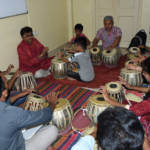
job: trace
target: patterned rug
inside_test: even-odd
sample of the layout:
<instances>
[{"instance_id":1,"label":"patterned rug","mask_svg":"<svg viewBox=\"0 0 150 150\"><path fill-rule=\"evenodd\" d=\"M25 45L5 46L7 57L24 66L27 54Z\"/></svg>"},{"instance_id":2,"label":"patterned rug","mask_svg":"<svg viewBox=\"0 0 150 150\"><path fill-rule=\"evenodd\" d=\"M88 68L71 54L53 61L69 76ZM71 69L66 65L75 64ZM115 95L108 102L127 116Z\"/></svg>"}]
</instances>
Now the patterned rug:
<instances>
[{"instance_id":1,"label":"patterned rug","mask_svg":"<svg viewBox=\"0 0 150 150\"><path fill-rule=\"evenodd\" d=\"M58 92L59 90L60 94L61 99L62 98L66 98L71 104L74 111L82 106L85 106L87 102L87 99L91 96L96 94L96 92L95 92L77 87L73 85L65 85L54 82L48 82L44 80L45 81L42 81L38 82L38 87L40 94L44 96L48 94L48 93L53 91ZM56 150L71 150L71 148L79 139L81 135L78 133L74 133L73 131L69 131L67 134L62 137L59 137L55 143L53 144L53 148Z\"/></svg>"}]
</instances>

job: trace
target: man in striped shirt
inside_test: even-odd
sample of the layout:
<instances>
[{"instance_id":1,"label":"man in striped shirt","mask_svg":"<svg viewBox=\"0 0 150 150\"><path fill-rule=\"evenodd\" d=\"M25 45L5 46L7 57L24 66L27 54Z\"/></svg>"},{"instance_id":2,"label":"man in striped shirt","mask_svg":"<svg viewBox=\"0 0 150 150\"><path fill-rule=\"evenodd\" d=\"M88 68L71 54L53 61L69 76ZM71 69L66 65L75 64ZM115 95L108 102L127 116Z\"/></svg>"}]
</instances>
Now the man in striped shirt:
<instances>
[{"instance_id":1,"label":"man in striped shirt","mask_svg":"<svg viewBox=\"0 0 150 150\"><path fill-rule=\"evenodd\" d=\"M102 42L102 49L112 50L114 48L119 48L119 44L121 39L122 33L120 28L115 26L114 25L113 17L111 16L105 16L104 19L104 27L100 28L97 32L96 36L93 41L93 45L92 45L93 47L97 46L99 41L101 40Z\"/></svg>"}]
</instances>

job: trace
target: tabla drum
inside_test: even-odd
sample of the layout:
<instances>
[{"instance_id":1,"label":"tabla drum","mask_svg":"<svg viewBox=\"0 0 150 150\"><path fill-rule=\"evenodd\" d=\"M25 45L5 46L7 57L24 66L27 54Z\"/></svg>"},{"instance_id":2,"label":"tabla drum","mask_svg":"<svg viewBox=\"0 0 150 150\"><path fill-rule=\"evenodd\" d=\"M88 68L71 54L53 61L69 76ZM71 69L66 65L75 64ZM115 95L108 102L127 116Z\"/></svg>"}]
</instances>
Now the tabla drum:
<instances>
[{"instance_id":1,"label":"tabla drum","mask_svg":"<svg viewBox=\"0 0 150 150\"><path fill-rule=\"evenodd\" d=\"M46 103L46 99L45 101L44 97L41 96L34 93L33 93L29 95L28 94L24 107L25 110L33 111L37 111L42 109L46 107L47 106Z\"/></svg>"},{"instance_id":2,"label":"tabla drum","mask_svg":"<svg viewBox=\"0 0 150 150\"><path fill-rule=\"evenodd\" d=\"M117 82L110 82L105 85L106 87L106 89L109 94L112 98L116 100L120 103L122 103L124 99L124 97L123 88L121 84Z\"/></svg>"},{"instance_id":3,"label":"tabla drum","mask_svg":"<svg viewBox=\"0 0 150 150\"><path fill-rule=\"evenodd\" d=\"M129 66L128 65L128 64L139 65L138 63L131 61L133 60L129 60L125 62L125 67Z\"/></svg>"},{"instance_id":4,"label":"tabla drum","mask_svg":"<svg viewBox=\"0 0 150 150\"><path fill-rule=\"evenodd\" d=\"M56 58L53 59L51 63L51 71L53 74L55 79L63 79L67 77L67 63L56 57Z\"/></svg>"},{"instance_id":5,"label":"tabla drum","mask_svg":"<svg viewBox=\"0 0 150 150\"><path fill-rule=\"evenodd\" d=\"M66 99L60 98L59 97L58 102L54 110L52 119L52 123L57 126L57 127L60 131L64 130L68 127L72 125L71 124L73 117L73 111L71 106L68 100Z\"/></svg>"},{"instance_id":6,"label":"tabla drum","mask_svg":"<svg viewBox=\"0 0 150 150\"><path fill-rule=\"evenodd\" d=\"M78 109L74 114L74 116L72 122L72 130L78 132L79 132L83 135L85 135L88 131L88 134L91 130L93 126L92 122L91 121L86 113L86 110L85 110L81 108L82 109Z\"/></svg>"},{"instance_id":7,"label":"tabla drum","mask_svg":"<svg viewBox=\"0 0 150 150\"><path fill-rule=\"evenodd\" d=\"M138 51L139 51L141 50L137 47L132 47L129 49L129 53L134 54L137 56L138 56Z\"/></svg>"},{"instance_id":8,"label":"tabla drum","mask_svg":"<svg viewBox=\"0 0 150 150\"><path fill-rule=\"evenodd\" d=\"M15 83L15 89L18 91L23 91L27 89L32 89L30 88L36 89L37 85L36 81L32 73L30 72L25 72L21 74L19 78L18 77Z\"/></svg>"},{"instance_id":9,"label":"tabla drum","mask_svg":"<svg viewBox=\"0 0 150 150\"><path fill-rule=\"evenodd\" d=\"M122 70L121 68L120 75L126 82L132 86L141 86L143 83L142 73L138 71L134 70L130 70L126 68L123 68Z\"/></svg>"},{"instance_id":10,"label":"tabla drum","mask_svg":"<svg viewBox=\"0 0 150 150\"><path fill-rule=\"evenodd\" d=\"M112 106L107 102L105 101L103 96L101 95L103 94L99 94L99 95L92 96L88 98L88 102L86 106L87 114L94 125L95 124L97 123L97 118L100 113L103 112L106 108Z\"/></svg>"},{"instance_id":11,"label":"tabla drum","mask_svg":"<svg viewBox=\"0 0 150 150\"><path fill-rule=\"evenodd\" d=\"M129 50L129 52L127 56L128 59L131 60L138 57L138 51L139 51L141 50L137 47L131 47Z\"/></svg>"},{"instance_id":12,"label":"tabla drum","mask_svg":"<svg viewBox=\"0 0 150 150\"><path fill-rule=\"evenodd\" d=\"M101 51L99 47L93 47L95 48L91 48L89 51L91 59L91 60L94 66L95 65L96 66L101 64Z\"/></svg>"},{"instance_id":13,"label":"tabla drum","mask_svg":"<svg viewBox=\"0 0 150 150\"><path fill-rule=\"evenodd\" d=\"M109 50L103 50L102 55L102 60L105 65L106 66L110 66L108 67L112 66L112 67L117 65L119 58L118 54L118 50L114 48L115 49Z\"/></svg>"}]
</instances>

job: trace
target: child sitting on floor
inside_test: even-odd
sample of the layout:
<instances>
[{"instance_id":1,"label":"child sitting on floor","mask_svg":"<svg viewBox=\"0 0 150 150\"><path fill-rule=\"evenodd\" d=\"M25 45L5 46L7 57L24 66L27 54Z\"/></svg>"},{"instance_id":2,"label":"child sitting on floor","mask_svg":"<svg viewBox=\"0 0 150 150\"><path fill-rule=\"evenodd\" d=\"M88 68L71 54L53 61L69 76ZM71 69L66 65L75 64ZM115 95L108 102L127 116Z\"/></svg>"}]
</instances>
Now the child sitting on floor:
<instances>
[{"instance_id":1,"label":"child sitting on floor","mask_svg":"<svg viewBox=\"0 0 150 150\"><path fill-rule=\"evenodd\" d=\"M122 107L127 109L131 111L137 116L138 116L139 119L143 126L145 130L145 141L144 148L142 149L147 150L149 150L150 148L150 141L149 143L150 137L150 128L149 130L150 122L150 102L149 100L143 101L142 102L131 105L121 104L118 102L110 98L110 97L106 89L106 87L102 86L100 92L103 93L104 99L113 106ZM135 132L136 134L137 129ZM135 127L134 125L133 127ZM140 150L139 148L138 150Z\"/></svg>"},{"instance_id":2,"label":"child sitting on floor","mask_svg":"<svg viewBox=\"0 0 150 150\"><path fill-rule=\"evenodd\" d=\"M97 137L96 139L99 146L100 147L96 150L143 150L143 146L144 140L144 131L142 126L140 122L136 116L132 112L120 107L116 107L112 108L110 107L105 110L98 116L97 133ZM84 137L83 137L73 146L71 150L93 150L95 142L93 137L89 135ZM144 149L145 150L148 150L148 146L147 149ZM144 147L145 148L145 144Z\"/></svg>"},{"instance_id":3,"label":"child sitting on floor","mask_svg":"<svg viewBox=\"0 0 150 150\"><path fill-rule=\"evenodd\" d=\"M75 79L79 81L88 82L92 81L94 78L95 77L94 72L93 66L91 62L91 59L88 52L86 50L87 46L86 48L86 38L84 37L79 37L77 38L76 38L74 42L75 44L75 48L77 52L78 53L76 53L69 58L67 59L63 57L62 56L61 52L60 52L58 57L63 60L63 61L67 63L72 62L70 63L75 62L79 65L79 67L78 72L74 72L72 69L72 71L68 71L68 76Z\"/></svg>"},{"instance_id":4,"label":"child sitting on floor","mask_svg":"<svg viewBox=\"0 0 150 150\"><path fill-rule=\"evenodd\" d=\"M74 44L76 38L81 37L85 37L86 39L86 44L87 46L90 45L90 40L85 36L86 35L82 33L83 31L83 25L81 24L76 24L74 29L75 31L75 37L72 38L70 42L72 44Z\"/></svg>"},{"instance_id":5,"label":"child sitting on floor","mask_svg":"<svg viewBox=\"0 0 150 150\"><path fill-rule=\"evenodd\" d=\"M19 77L21 73L20 70L17 70L9 81L8 82L5 76L6 75L10 73L12 68L14 68L14 66L13 65L9 65L6 71L1 71L0 74L0 81L3 83L5 87L8 91L8 99L7 103L11 104L12 105L17 106L25 102L26 98L27 95L33 92L35 92L35 89L29 89L22 91L24 92L20 92L14 91L12 93L12 88L14 84L14 83L18 77Z\"/></svg>"}]
</instances>

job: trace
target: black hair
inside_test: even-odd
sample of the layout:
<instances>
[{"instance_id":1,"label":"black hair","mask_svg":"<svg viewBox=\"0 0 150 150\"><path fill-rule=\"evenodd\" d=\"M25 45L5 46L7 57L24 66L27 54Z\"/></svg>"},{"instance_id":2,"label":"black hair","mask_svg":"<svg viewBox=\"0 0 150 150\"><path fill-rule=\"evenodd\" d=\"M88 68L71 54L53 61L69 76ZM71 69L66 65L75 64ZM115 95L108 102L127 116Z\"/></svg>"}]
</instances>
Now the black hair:
<instances>
[{"instance_id":1,"label":"black hair","mask_svg":"<svg viewBox=\"0 0 150 150\"><path fill-rule=\"evenodd\" d=\"M149 57L145 59L141 64L143 71L148 73L150 76L150 57Z\"/></svg>"},{"instance_id":2,"label":"black hair","mask_svg":"<svg viewBox=\"0 0 150 150\"><path fill-rule=\"evenodd\" d=\"M85 50L87 49L87 41L85 37L78 37L74 40L74 44L76 44L80 46Z\"/></svg>"},{"instance_id":3,"label":"black hair","mask_svg":"<svg viewBox=\"0 0 150 150\"><path fill-rule=\"evenodd\" d=\"M134 114L130 111L124 108L120 107L118 107L110 108L112 107L108 108L99 115L98 118L97 141L100 147L104 150L143 150L144 136L144 131L142 126L136 115Z\"/></svg>"},{"instance_id":4,"label":"black hair","mask_svg":"<svg viewBox=\"0 0 150 150\"><path fill-rule=\"evenodd\" d=\"M145 30L141 29L143 30L139 30L133 38L132 38L130 43L128 49L131 47L137 47L141 45L143 45L145 47L146 45L147 38L147 34L146 34ZM143 55L146 51L146 48L141 48L140 49L140 50Z\"/></svg>"},{"instance_id":5,"label":"black hair","mask_svg":"<svg viewBox=\"0 0 150 150\"><path fill-rule=\"evenodd\" d=\"M0 98L2 96L2 92L6 89L3 81L1 77L0 78Z\"/></svg>"},{"instance_id":6,"label":"black hair","mask_svg":"<svg viewBox=\"0 0 150 150\"><path fill-rule=\"evenodd\" d=\"M76 24L75 27L75 31L78 30L82 32L83 30L83 25L81 24Z\"/></svg>"},{"instance_id":7,"label":"black hair","mask_svg":"<svg viewBox=\"0 0 150 150\"><path fill-rule=\"evenodd\" d=\"M22 36L26 33L30 33L31 32L32 34L33 31L31 27L25 26L27 27L23 27L20 32L21 37Z\"/></svg>"}]
</instances>

